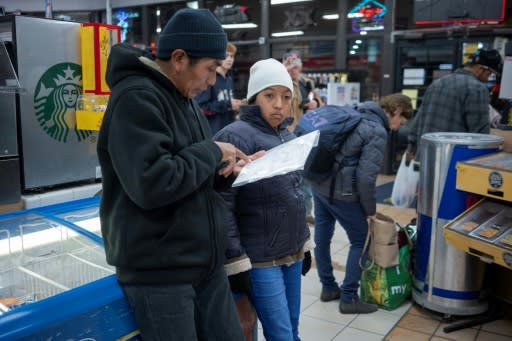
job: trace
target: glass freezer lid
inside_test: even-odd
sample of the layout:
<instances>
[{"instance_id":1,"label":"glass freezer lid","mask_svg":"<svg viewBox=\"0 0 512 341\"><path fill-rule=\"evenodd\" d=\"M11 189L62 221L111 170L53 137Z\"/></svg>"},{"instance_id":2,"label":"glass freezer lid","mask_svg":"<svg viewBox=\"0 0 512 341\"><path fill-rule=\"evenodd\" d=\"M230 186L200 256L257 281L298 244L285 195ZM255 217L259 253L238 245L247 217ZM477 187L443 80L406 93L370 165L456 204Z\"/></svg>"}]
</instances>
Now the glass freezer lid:
<instances>
[{"instance_id":1,"label":"glass freezer lid","mask_svg":"<svg viewBox=\"0 0 512 341\"><path fill-rule=\"evenodd\" d=\"M82 234L76 230L40 214L31 212L20 214L0 218L0 314L16 307L38 301L110 275L115 273L114 268L106 263L105 251L98 242Z\"/></svg>"},{"instance_id":2,"label":"glass freezer lid","mask_svg":"<svg viewBox=\"0 0 512 341\"><path fill-rule=\"evenodd\" d=\"M93 207L88 207L62 213L55 215L78 226L88 231L93 233L101 238L101 227L99 215L99 206L91 206Z\"/></svg>"}]
</instances>

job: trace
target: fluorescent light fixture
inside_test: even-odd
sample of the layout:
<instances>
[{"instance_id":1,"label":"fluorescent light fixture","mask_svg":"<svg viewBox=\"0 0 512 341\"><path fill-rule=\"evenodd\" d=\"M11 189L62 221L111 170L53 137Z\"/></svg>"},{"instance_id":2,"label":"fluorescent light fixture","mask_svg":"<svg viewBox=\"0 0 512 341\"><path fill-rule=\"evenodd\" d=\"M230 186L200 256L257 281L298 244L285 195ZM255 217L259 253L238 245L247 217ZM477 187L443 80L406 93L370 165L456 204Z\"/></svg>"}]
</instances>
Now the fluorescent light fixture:
<instances>
[{"instance_id":1,"label":"fluorescent light fixture","mask_svg":"<svg viewBox=\"0 0 512 341\"><path fill-rule=\"evenodd\" d=\"M188 1L186 4L188 8L197 9L199 8L198 1Z\"/></svg>"},{"instance_id":2,"label":"fluorescent light fixture","mask_svg":"<svg viewBox=\"0 0 512 341\"><path fill-rule=\"evenodd\" d=\"M258 27L256 24L252 23L241 23L237 24L224 24L221 26L225 29L233 29L250 28L254 28Z\"/></svg>"},{"instance_id":3,"label":"fluorescent light fixture","mask_svg":"<svg viewBox=\"0 0 512 341\"><path fill-rule=\"evenodd\" d=\"M349 54L351 55L355 55L356 53L356 51L352 50L350 50Z\"/></svg>"},{"instance_id":4,"label":"fluorescent light fixture","mask_svg":"<svg viewBox=\"0 0 512 341\"><path fill-rule=\"evenodd\" d=\"M159 8L158 10L157 8L156 12L156 16L160 16L161 13Z\"/></svg>"},{"instance_id":5,"label":"fluorescent light fixture","mask_svg":"<svg viewBox=\"0 0 512 341\"><path fill-rule=\"evenodd\" d=\"M362 40L359 39L354 42L357 44L362 44Z\"/></svg>"},{"instance_id":6,"label":"fluorescent light fixture","mask_svg":"<svg viewBox=\"0 0 512 341\"><path fill-rule=\"evenodd\" d=\"M362 30L361 32L360 30L360 35L367 35L367 31Z\"/></svg>"},{"instance_id":7,"label":"fluorescent light fixture","mask_svg":"<svg viewBox=\"0 0 512 341\"><path fill-rule=\"evenodd\" d=\"M287 4L291 3L302 2L308 2L313 0L271 0L271 5Z\"/></svg>"},{"instance_id":8,"label":"fluorescent light fixture","mask_svg":"<svg viewBox=\"0 0 512 341\"><path fill-rule=\"evenodd\" d=\"M357 45L353 45L352 48L353 49L355 50L359 48L359 46Z\"/></svg>"},{"instance_id":9,"label":"fluorescent light fixture","mask_svg":"<svg viewBox=\"0 0 512 341\"><path fill-rule=\"evenodd\" d=\"M325 20L335 20L339 19L339 14L325 14L321 17Z\"/></svg>"},{"instance_id":10,"label":"fluorescent light fixture","mask_svg":"<svg viewBox=\"0 0 512 341\"><path fill-rule=\"evenodd\" d=\"M274 37L284 37L289 36L302 35L305 33L302 31L290 31L288 32L277 32L270 34Z\"/></svg>"}]
</instances>

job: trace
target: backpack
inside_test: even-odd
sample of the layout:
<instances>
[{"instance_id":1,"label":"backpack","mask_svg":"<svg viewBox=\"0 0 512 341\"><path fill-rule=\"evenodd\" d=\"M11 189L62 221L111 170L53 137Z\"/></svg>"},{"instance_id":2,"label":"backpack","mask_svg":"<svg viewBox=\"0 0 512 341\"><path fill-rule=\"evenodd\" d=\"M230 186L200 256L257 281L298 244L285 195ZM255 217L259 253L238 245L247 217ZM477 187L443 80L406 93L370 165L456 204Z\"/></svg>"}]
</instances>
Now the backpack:
<instances>
[{"instance_id":1,"label":"backpack","mask_svg":"<svg viewBox=\"0 0 512 341\"><path fill-rule=\"evenodd\" d=\"M325 105L315 110L306 112L299 121L294 132L298 137L316 130L320 131L318 146L312 149L306 161L303 172L303 177L308 180L315 182L321 182L331 177L330 196L329 200L332 204L336 178L336 174L341 170L343 160L335 160L336 155L349 135L356 127L362 119L361 113L351 106L347 106ZM339 164L335 168L335 163Z\"/></svg>"}]
</instances>

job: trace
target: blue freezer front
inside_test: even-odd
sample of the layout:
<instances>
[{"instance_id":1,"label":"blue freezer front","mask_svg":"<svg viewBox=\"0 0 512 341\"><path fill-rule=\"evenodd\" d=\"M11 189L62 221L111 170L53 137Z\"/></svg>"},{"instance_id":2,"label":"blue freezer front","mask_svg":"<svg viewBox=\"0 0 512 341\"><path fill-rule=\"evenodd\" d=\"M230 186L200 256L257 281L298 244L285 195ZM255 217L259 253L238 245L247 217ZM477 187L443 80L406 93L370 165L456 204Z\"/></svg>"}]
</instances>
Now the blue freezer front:
<instances>
[{"instance_id":1,"label":"blue freezer front","mask_svg":"<svg viewBox=\"0 0 512 341\"><path fill-rule=\"evenodd\" d=\"M45 340L59 341L140 340L132 312L114 275L114 268L107 264L100 234L98 214L99 198L91 198L52 206L0 215L0 340Z\"/></svg>"}]
</instances>

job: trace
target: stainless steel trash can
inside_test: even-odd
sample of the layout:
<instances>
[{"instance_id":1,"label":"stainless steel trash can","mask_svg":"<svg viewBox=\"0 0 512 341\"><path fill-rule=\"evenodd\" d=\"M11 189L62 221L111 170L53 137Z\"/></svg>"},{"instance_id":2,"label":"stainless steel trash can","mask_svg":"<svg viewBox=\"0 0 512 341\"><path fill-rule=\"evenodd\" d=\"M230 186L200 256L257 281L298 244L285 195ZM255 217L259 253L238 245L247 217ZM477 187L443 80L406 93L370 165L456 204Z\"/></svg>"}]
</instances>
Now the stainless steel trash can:
<instances>
[{"instance_id":1,"label":"stainless steel trash can","mask_svg":"<svg viewBox=\"0 0 512 341\"><path fill-rule=\"evenodd\" d=\"M417 303L429 309L449 315L474 315L484 312L487 308L487 302L481 293L485 264L477 258L447 244L443 234L443 226L467 209L468 193L456 190L456 162L499 151L503 143L503 138L494 135L465 133L430 133L422 136L420 150L420 172L418 206L417 238L413 298Z\"/></svg>"}]
</instances>

